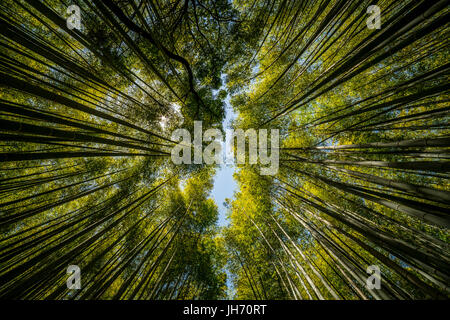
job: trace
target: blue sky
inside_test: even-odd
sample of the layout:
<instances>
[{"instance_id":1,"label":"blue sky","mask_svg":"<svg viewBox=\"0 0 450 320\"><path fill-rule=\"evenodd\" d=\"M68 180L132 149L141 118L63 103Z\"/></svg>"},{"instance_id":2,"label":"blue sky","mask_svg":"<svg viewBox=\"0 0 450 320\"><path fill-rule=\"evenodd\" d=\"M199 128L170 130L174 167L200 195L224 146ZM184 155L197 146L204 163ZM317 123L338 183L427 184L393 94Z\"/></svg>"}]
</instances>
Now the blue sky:
<instances>
[{"instance_id":1,"label":"blue sky","mask_svg":"<svg viewBox=\"0 0 450 320\"><path fill-rule=\"evenodd\" d=\"M223 226L228 224L226 217L226 208L222 205L226 198L232 198L234 192L237 186L235 181L232 176L234 172L234 166L226 165L225 164L220 166L217 170L214 180L214 186L211 195L214 200L218 206L219 210L219 216L218 225Z\"/></svg>"},{"instance_id":2,"label":"blue sky","mask_svg":"<svg viewBox=\"0 0 450 320\"><path fill-rule=\"evenodd\" d=\"M219 216L218 225L223 226L228 224L228 220L226 218L226 208L222 205L226 198L232 198L233 194L237 187L236 181L233 178L233 174L235 169L234 165L230 164L223 164L218 167L214 179L214 186L211 193L211 197L213 198L218 206L219 212ZM229 102L229 95L225 100L225 106L226 116L223 122L224 130L230 127L231 122L236 116ZM225 141L225 143L229 143L229 141Z\"/></svg>"}]
</instances>

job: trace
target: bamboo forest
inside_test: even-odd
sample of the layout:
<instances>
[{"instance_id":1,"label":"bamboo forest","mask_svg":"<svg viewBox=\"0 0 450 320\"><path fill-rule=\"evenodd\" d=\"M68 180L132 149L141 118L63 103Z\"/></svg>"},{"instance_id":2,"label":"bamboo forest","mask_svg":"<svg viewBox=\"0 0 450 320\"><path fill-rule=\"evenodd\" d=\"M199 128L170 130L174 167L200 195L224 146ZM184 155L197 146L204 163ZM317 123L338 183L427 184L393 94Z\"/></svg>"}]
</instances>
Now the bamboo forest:
<instances>
[{"instance_id":1,"label":"bamboo forest","mask_svg":"<svg viewBox=\"0 0 450 320\"><path fill-rule=\"evenodd\" d=\"M0 299L17 300L446 300L450 298L450 217L449 42L450 0L203 0L1 0L0 9ZM243 163L221 164L207 161L177 164L172 161L173 149L179 142L171 133L183 128L193 138L195 124L202 123L202 130L259 132L259 152L266 147L279 158L275 174L262 174L263 156L256 163L247 152ZM273 133L276 128L280 139L262 143L261 132ZM235 187L216 178L224 167ZM72 275L79 274L78 287L67 284ZM229 193L218 201L217 186ZM199 147L209 146L205 135ZM250 149L250 134L243 144Z\"/></svg>"}]
</instances>

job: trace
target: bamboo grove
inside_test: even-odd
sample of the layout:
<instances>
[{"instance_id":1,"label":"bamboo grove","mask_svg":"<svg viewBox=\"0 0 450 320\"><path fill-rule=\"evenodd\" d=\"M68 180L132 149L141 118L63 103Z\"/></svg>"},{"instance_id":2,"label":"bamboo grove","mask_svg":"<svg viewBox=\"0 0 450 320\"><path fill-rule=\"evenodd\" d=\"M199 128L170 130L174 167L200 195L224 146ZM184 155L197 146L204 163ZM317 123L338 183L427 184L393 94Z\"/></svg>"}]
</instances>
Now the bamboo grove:
<instances>
[{"instance_id":1,"label":"bamboo grove","mask_svg":"<svg viewBox=\"0 0 450 320\"><path fill-rule=\"evenodd\" d=\"M10 299L447 299L450 295L449 207L450 137L448 127L449 97L449 1L303 0L189 0L75 1L3 0L0 4L0 298ZM183 127L192 130L194 121L202 120L204 128L223 128L227 95L236 115L232 128L280 129L279 172L273 176L260 176L258 165L237 165L234 176L239 188L227 202L229 225L218 227L218 208L211 196L215 165L174 165L170 158L172 130ZM81 268L81 290L69 290L66 285L68 264ZM81 10L81 29L68 29L66 8L75 3ZM380 290L366 287L367 266L379 266L382 280ZM369 29L366 22L371 4L381 8L381 29Z\"/></svg>"}]
</instances>

